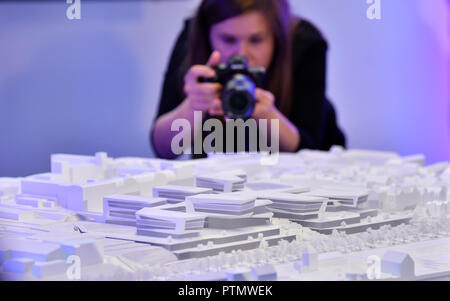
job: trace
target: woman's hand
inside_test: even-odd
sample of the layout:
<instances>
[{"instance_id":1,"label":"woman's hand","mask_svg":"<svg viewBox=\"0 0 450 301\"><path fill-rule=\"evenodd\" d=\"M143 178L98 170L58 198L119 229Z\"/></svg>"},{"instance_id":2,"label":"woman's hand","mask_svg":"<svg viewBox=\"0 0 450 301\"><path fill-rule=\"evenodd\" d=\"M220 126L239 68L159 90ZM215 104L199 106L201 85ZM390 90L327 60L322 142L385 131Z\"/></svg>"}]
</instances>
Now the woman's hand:
<instances>
[{"instance_id":1,"label":"woman's hand","mask_svg":"<svg viewBox=\"0 0 450 301\"><path fill-rule=\"evenodd\" d=\"M293 152L297 150L301 139L299 131L294 124L275 107L275 96L271 92L258 88L255 91L256 103L252 117L257 120L264 119L268 120L267 136L271 137L271 143L273 143L272 138L278 139L280 151L289 152ZM279 121L278 133L272 133L272 120L276 119Z\"/></svg>"},{"instance_id":2,"label":"woman's hand","mask_svg":"<svg viewBox=\"0 0 450 301\"><path fill-rule=\"evenodd\" d=\"M274 116L275 108L275 97L271 92L258 88L256 88L255 92L256 102L254 110L252 114L252 117L257 120L262 119L270 119Z\"/></svg>"},{"instance_id":3,"label":"woman's hand","mask_svg":"<svg viewBox=\"0 0 450 301\"><path fill-rule=\"evenodd\" d=\"M184 79L185 80L184 91L187 96L186 100L189 104L189 107L194 111L209 112L210 115L214 116L224 115L220 98L222 89L222 85L218 83L199 83L199 78L203 77L206 78L210 78L215 76L215 71L211 68L217 66L220 62L220 53L214 50L209 59L207 65L195 65L190 68Z\"/></svg>"}]
</instances>

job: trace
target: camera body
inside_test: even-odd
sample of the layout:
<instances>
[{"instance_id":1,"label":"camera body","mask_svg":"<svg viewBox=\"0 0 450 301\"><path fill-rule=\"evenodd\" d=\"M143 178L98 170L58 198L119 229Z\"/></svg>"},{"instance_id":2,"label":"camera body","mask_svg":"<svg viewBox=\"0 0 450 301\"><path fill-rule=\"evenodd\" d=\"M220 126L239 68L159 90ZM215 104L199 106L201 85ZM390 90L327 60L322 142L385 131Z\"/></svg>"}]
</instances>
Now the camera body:
<instances>
[{"instance_id":1,"label":"camera body","mask_svg":"<svg viewBox=\"0 0 450 301\"><path fill-rule=\"evenodd\" d=\"M255 93L255 89L262 87L266 72L264 67L254 67L250 68L246 57L237 55L230 58L226 64L221 64L217 67L215 67L216 77L212 78L200 78L199 82L217 82L223 85L222 100L222 106L225 115L233 119L247 119L252 115L256 102Z\"/></svg>"}]
</instances>

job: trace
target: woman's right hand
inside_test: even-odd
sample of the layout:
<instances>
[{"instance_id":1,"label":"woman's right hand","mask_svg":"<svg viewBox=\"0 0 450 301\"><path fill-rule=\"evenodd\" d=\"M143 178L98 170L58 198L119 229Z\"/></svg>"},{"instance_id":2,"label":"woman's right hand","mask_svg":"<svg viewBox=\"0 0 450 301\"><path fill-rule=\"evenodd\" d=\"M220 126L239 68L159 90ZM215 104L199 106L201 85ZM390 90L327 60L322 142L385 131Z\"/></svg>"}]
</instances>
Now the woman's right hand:
<instances>
[{"instance_id":1,"label":"woman's right hand","mask_svg":"<svg viewBox=\"0 0 450 301\"><path fill-rule=\"evenodd\" d=\"M187 96L186 100L193 111L209 112L210 116L221 116L224 114L222 108L220 97L222 89L222 85L218 83L200 83L198 79L202 77L207 78L215 77L215 71L211 68L220 64L220 53L214 50L209 59L207 65L195 65L190 68L184 79L185 80L184 91Z\"/></svg>"}]
</instances>

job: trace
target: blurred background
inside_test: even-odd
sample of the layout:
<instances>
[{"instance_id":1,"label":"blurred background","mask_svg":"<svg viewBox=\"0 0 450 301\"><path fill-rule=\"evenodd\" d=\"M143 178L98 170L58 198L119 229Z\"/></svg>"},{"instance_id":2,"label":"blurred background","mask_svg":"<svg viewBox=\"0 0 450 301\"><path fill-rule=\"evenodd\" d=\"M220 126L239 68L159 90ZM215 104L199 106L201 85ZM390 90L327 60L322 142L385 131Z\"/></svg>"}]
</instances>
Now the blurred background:
<instances>
[{"instance_id":1,"label":"blurred background","mask_svg":"<svg viewBox=\"0 0 450 301\"><path fill-rule=\"evenodd\" d=\"M70 5L65 0L51 1L0 1L0 176L24 176L50 170L50 153L93 154L98 151L106 151L111 157L126 156L154 157L148 136L158 105L163 76L170 53L184 20L195 12L199 0L120 1L108 0L81 0L81 20L69 20L65 12ZM450 0L381 0L381 20L370 20L366 12L370 5L364 0L292 0L291 4L295 13L315 23L323 32L329 43L327 85L327 94L337 109L339 123L347 135L348 147L392 151L405 155L423 153L427 158L427 164L450 159L450 107Z\"/></svg>"}]
</instances>

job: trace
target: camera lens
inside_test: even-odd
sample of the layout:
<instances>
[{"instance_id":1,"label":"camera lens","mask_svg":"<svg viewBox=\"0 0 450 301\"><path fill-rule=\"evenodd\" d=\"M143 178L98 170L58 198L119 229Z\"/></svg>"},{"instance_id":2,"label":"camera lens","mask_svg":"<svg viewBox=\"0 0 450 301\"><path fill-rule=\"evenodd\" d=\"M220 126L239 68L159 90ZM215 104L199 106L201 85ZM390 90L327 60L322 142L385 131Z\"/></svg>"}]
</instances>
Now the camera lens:
<instances>
[{"instance_id":1,"label":"camera lens","mask_svg":"<svg viewBox=\"0 0 450 301\"><path fill-rule=\"evenodd\" d=\"M249 100L246 92L235 92L230 98L230 105L232 109L239 112L245 109L248 105Z\"/></svg>"},{"instance_id":2,"label":"camera lens","mask_svg":"<svg viewBox=\"0 0 450 301\"><path fill-rule=\"evenodd\" d=\"M243 74L236 74L226 83L223 96L223 108L226 115L232 118L246 118L250 117L253 111L255 103L255 99L254 95L256 86L254 82L247 76Z\"/></svg>"}]
</instances>

